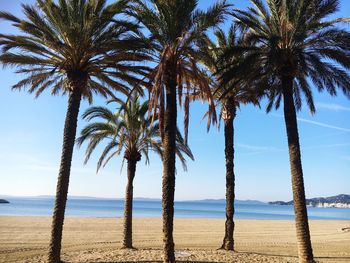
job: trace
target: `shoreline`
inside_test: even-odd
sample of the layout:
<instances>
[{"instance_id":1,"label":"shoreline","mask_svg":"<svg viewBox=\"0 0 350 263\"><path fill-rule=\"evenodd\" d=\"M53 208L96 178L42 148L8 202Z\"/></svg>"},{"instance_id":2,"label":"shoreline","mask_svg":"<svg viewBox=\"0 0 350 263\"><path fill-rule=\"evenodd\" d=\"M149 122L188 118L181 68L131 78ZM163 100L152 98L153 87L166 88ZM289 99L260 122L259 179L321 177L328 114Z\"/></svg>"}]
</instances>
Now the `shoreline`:
<instances>
[{"instance_id":1,"label":"shoreline","mask_svg":"<svg viewBox=\"0 0 350 263\"><path fill-rule=\"evenodd\" d=\"M67 215L64 217L65 219L70 218L95 219L122 219L125 217L123 216L114 216L116 217L108 216L92 216L72 215ZM233 221L277 221L294 222L294 219L280 219L250 218L236 218L234 217ZM175 215L174 219L203 220L225 220L225 218L213 217L195 217L177 216ZM0 220L2 216L3 217L21 217L36 218L40 217L45 218L52 218L52 216L50 215L12 215L0 214ZM314 219L309 219L309 223L311 221L329 221L350 222L350 219L340 219L322 218L318 219L316 218L312 218ZM133 216L133 219L162 219L162 217L160 216Z\"/></svg>"},{"instance_id":2,"label":"shoreline","mask_svg":"<svg viewBox=\"0 0 350 263\"><path fill-rule=\"evenodd\" d=\"M116 217L108 216L93 216L71 215L66 215L64 219L69 218L96 219L122 219L125 217L121 216L114 216ZM276 218L278 219L252 218L238 218L234 217L234 221L279 221L294 222L294 219L282 219ZM213 217L191 217L177 216L173 217L176 219L201 220L225 220L225 218ZM3 217L19 217L26 218L24 217L33 218L52 218L52 216L50 215L12 215L0 214L0 218ZM350 222L350 219L342 219L322 218L313 218L308 220L311 221L339 221L339 222L343 221ZM150 216L133 216L134 219L162 219L162 217Z\"/></svg>"},{"instance_id":3,"label":"shoreline","mask_svg":"<svg viewBox=\"0 0 350 263\"><path fill-rule=\"evenodd\" d=\"M176 251L185 253L178 253L178 260L197 262L203 261L214 262L297 262L297 249L294 222L289 220L236 220L235 235L236 253L217 251L221 244L224 232L224 219L213 219L175 218L174 225L174 238ZM95 218L72 217L66 216L63 234L62 259L68 262L121 262L129 261L133 262L142 261L153 262L161 260L162 242L162 223L160 218L133 218L133 235L134 245L138 250L120 250L123 227L123 218ZM0 262L45 262L46 254L50 236L51 216L0 216ZM350 220L310 220L311 235L315 257L318 262L350 262L350 252L348 248L350 244L350 232L340 230L350 227Z\"/></svg>"}]
</instances>

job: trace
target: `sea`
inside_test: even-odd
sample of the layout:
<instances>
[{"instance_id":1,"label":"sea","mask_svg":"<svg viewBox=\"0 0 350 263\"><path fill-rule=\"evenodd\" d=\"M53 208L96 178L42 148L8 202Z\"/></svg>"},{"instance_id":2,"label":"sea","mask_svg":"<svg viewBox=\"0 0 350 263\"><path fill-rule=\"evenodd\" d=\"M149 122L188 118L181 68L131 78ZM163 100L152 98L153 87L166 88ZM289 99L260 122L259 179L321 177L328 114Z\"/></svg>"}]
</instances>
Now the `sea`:
<instances>
[{"instance_id":1,"label":"sea","mask_svg":"<svg viewBox=\"0 0 350 263\"><path fill-rule=\"evenodd\" d=\"M75 217L122 217L123 213L124 201L120 199L80 198L69 198L67 203L66 212L66 216ZM9 204L0 204L0 216L51 216L53 211L54 201L54 197L6 197L5 199L9 201ZM294 220L293 206L275 205L270 205L266 203L251 201L237 201L235 204L235 219L242 219L271 220ZM180 218L225 218L225 200L203 200L199 201L175 201L175 217ZM135 199L133 203L133 217L160 218L162 211L161 200ZM308 213L309 219L316 220L350 220L350 208L326 208L308 207Z\"/></svg>"}]
</instances>

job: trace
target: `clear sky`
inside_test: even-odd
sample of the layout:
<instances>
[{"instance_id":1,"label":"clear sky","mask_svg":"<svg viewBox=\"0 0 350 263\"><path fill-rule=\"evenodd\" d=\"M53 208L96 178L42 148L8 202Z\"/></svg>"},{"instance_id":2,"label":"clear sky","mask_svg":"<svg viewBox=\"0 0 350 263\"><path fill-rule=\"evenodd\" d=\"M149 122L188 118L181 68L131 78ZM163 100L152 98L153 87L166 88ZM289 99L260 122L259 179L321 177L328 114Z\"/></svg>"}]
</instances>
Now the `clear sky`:
<instances>
[{"instance_id":1,"label":"clear sky","mask_svg":"<svg viewBox=\"0 0 350 263\"><path fill-rule=\"evenodd\" d=\"M23 91L11 91L11 86L21 79L11 68L0 69L0 195L18 195L23 196L54 195L62 145L63 127L67 105L67 97L53 97L47 92L37 99ZM237 199L280 200L292 200L289 160L283 114L280 110L265 114L263 102L261 109L246 105L239 110L235 125L235 150L236 195ZM315 89L314 96L318 112L312 116L305 107L298 115L300 139L306 191L307 197L328 196L343 193L350 194L350 101L340 93L338 97L331 97L327 94L317 94ZM188 172L184 173L179 164L176 185L176 199L181 200L213 198L225 198L225 168L223 130L212 128L210 132L206 133L206 121L201 121L207 105L196 103L191 105L191 112L189 142L196 161L188 161ZM120 173L121 157L112 160L105 169L96 174L96 163L101 147L97 150L88 164L83 166L85 147L75 149L72 166L69 195L105 197L123 197L126 182L125 169ZM144 166L144 159L138 164L134 187L134 195L138 197L161 198L161 186L162 164L158 157L151 155L151 165ZM20 3L34 3L34 0L0 0L0 8L22 17ZM341 10L337 16L350 17L350 0L341 0ZM0 33L10 33L15 32L10 24L0 21ZM238 7L245 7L249 0L231 0ZM199 0L200 7L204 8L215 1ZM104 105L104 99L96 97L94 105ZM80 118L78 126L78 134L84 125ZM83 101L80 114L89 106ZM229 25L231 21L226 21L224 28ZM179 124L182 117L179 113Z\"/></svg>"}]
</instances>

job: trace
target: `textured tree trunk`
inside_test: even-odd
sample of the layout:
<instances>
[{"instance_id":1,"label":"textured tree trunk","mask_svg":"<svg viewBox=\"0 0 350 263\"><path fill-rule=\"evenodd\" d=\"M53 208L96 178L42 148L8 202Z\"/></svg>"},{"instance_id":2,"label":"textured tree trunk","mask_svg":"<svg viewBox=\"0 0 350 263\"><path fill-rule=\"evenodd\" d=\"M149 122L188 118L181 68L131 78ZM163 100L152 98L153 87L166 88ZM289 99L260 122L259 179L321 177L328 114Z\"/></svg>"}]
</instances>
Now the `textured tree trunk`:
<instances>
[{"instance_id":1,"label":"textured tree trunk","mask_svg":"<svg viewBox=\"0 0 350 263\"><path fill-rule=\"evenodd\" d=\"M164 147L163 162L162 196L162 204L163 210L162 214L163 218L163 232L164 254L164 262L171 263L175 262L173 234L174 203L175 183L175 173L176 131L177 112L176 99L176 67L174 62L168 62L166 68L166 77L165 81L166 85L166 105L164 125L164 138L163 143Z\"/></svg>"},{"instance_id":2,"label":"textured tree trunk","mask_svg":"<svg viewBox=\"0 0 350 263\"><path fill-rule=\"evenodd\" d=\"M310 236L307 211L306 205L304 184L300 148L298 130L296 113L293 96L293 78L284 77L282 80L284 104L284 112L285 122L288 140L290 162L292 181L292 186L294 206L296 230L298 248L299 262L304 263L308 263L313 262L313 254Z\"/></svg>"},{"instance_id":3,"label":"textured tree trunk","mask_svg":"<svg viewBox=\"0 0 350 263\"><path fill-rule=\"evenodd\" d=\"M234 215L235 182L234 165L234 119L236 115L236 110L233 99L229 98L225 103L224 108L225 113L223 117L224 119L225 150L226 170L226 211L225 234L221 248L222 249L234 251L234 223L233 219Z\"/></svg>"},{"instance_id":4,"label":"textured tree trunk","mask_svg":"<svg viewBox=\"0 0 350 263\"><path fill-rule=\"evenodd\" d=\"M72 157L76 134L78 116L82 94L80 84L75 81L70 81L73 87L69 97L67 113L65 121L63 144L60 168L58 178L56 193L56 197L53 215L51 231L51 239L49 248L48 263L57 263L61 262L60 259L62 232L64 221L65 210L67 198Z\"/></svg>"},{"instance_id":5,"label":"textured tree trunk","mask_svg":"<svg viewBox=\"0 0 350 263\"><path fill-rule=\"evenodd\" d=\"M125 202L124 213L124 231L123 244L123 248L133 248L132 243L132 220L133 198L133 182L135 175L136 169L136 165L137 161L129 158L128 163L128 171L127 169L128 176L128 180L126 188Z\"/></svg>"}]
</instances>

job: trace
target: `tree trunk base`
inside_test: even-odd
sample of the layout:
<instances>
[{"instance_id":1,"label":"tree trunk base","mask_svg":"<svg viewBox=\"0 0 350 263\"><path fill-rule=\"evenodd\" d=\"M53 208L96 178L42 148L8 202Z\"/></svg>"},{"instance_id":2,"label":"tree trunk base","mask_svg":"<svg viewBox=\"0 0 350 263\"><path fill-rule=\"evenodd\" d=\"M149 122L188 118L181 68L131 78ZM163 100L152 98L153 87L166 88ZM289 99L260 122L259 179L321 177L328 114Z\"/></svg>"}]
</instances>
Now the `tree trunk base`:
<instances>
[{"instance_id":1,"label":"tree trunk base","mask_svg":"<svg viewBox=\"0 0 350 263\"><path fill-rule=\"evenodd\" d=\"M234 249L226 249L223 245L216 250L223 250L233 252L238 252Z\"/></svg>"},{"instance_id":2,"label":"tree trunk base","mask_svg":"<svg viewBox=\"0 0 350 263\"><path fill-rule=\"evenodd\" d=\"M234 246L232 242L228 241L224 241L220 249L228 251L235 251L234 248Z\"/></svg>"},{"instance_id":3,"label":"tree trunk base","mask_svg":"<svg viewBox=\"0 0 350 263\"><path fill-rule=\"evenodd\" d=\"M310 260L303 260L299 259L299 263L316 263L316 261L312 260L314 259Z\"/></svg>"},{"instance_id":4,"label":"tree trunk base","mask_svg":"<svg viewBox=\"0 0 350 263\"><path fill-rule=\"evenodd\" d=\"M58 263L66 263L66 262L62 260L59 260L54 262ZM53 262L51 258L50 260L48 256L46 259L48 260L44 262L46 262L51 263L49 262Z\"/></svg>"},{"instance_id":5,"label":"tree trunk base","mask_svg":"<svg viewBox=\"0 0 350 263\"><path fill-rule=\"evenodd\" d=\"M120 248L123 250L136 250L138 249L132 246L124 246L124 245Z\"/></svg>"}]
</instances>

